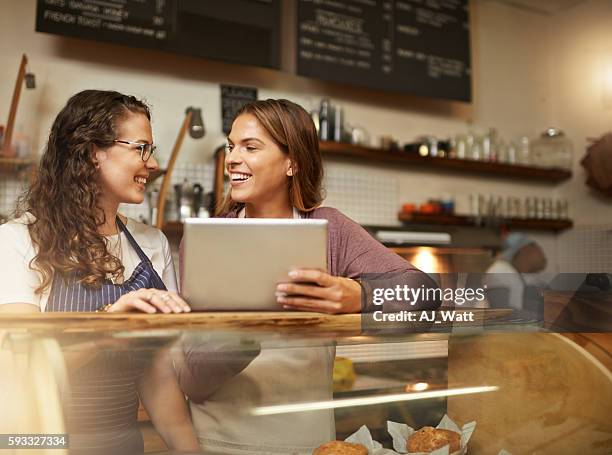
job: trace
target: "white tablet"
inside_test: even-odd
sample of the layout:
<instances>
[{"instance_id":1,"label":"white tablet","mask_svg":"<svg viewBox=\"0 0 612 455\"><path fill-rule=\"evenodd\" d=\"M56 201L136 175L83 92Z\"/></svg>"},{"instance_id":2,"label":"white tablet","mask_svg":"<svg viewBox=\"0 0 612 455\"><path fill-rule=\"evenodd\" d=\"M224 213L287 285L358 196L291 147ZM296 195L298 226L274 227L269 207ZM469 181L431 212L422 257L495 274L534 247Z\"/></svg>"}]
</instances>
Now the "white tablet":
<instances>
[{"instance_id":1,"label":"white tablet","mask_svg":"<svg viewBox=\"0 0 612 455\"><path fill-rule=\"evenodd\" d=\"M182 295L194 310L217 311L256 310L283 311L276 301L276 284L288 281L288 272L295 268L315 268L326 270L327 220L299 219L266 219L222 218L196 219L185 220L184 231L184 241L183 284Z\"/></svg>"}]
</instances>

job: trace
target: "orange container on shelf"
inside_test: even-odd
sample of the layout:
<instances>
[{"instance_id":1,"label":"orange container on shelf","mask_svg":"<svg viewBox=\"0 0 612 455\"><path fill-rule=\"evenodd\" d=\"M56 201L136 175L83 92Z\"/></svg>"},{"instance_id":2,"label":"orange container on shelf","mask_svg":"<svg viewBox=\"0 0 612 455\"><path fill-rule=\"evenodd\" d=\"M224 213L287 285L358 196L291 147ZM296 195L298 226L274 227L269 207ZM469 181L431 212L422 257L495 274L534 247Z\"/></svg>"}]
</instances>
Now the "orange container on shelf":
<instances>
[{"instance_id":1,"label":"orange container on shelf","mask_svg":"<svg viewBox=\"0 0 612 455\"><path fill-rule=\"evenodd\" d=\"M406 203L404 204L403 204L401 209L402 213L411 214L415 212L416 210L416 205L413 203Z\"/></svg>"},{"instance_id":2,"label":"orange container on shelf","mask_svg":"<svg viewBox=\"0 0 612 455\"><path fill-rule=\"evenodd\" d=\"M437 214L441 212L441 208L439 204L431 202L427 202L420 205L419 210L420 213L427 214Z\"/></svg>"}]
</instances>

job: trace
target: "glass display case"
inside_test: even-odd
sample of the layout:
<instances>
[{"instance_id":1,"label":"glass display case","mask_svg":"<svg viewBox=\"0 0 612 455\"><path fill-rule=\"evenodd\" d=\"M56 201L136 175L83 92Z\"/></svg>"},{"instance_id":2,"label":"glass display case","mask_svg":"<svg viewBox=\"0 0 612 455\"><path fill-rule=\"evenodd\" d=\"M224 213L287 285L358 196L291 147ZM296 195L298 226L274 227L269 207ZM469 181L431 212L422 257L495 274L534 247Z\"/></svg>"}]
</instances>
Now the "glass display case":
<instances>
[{"instance_id":1,"label":"glass display case","mask_svg":"<svg viewBox=\"0 0 612 455\"><path fill-rule=\"evenodd\" d=\"M23 315L0 314L0 392L1 398L0 432L4 449L9 449L7 435L69 435L69 447L82 443L84 429L70 430L87 419L87 412L103 412L112 400L138 414L138 430L143 436L145 452L164 452L167 448L142 404L137 401L156 363L169 361L183 394L190 398L189 407L203 453L262 453L311 454L314 448L330 440L352 438L358 430L380 444L370 447L370 453L405 453L389 433L389 421L415 429L437 425L446 415L459 426L476 423L466 448L469 454L498 454L502 449L513 454L600 454L609 454L612 448L612 379L611 334L555 334L528 323L514 323L513 331L505 330L506 320L501 311L481 310L472 324L448 324L444 330L429 333L383 332L363 329L360 315L331 316L312 313L207 313L172 315L58 313ZM123 429L107 430L102 437L121 439ZM53 454L70 453L67 448L43 446ZM124 378L124 396L117 392L117 378ZM162 402L168 418L172 421L172 406ZM131 383L138 395L127 393ZM78 423L72 413L84 417ZM95 425L105 429L103 419Z\"/></svg>"}]
</instances>

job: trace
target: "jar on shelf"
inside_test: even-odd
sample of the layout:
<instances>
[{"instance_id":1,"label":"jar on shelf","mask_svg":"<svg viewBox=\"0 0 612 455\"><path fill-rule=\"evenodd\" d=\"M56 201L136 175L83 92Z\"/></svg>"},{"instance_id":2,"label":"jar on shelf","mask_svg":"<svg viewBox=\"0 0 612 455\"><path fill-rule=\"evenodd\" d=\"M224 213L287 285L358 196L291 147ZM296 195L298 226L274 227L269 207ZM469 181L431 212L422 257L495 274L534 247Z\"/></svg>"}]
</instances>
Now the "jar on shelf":
<instances>
[{"instance_id":1,"label":"jar on shelf","mask_svg":"<svg viewBox=\"0 0 612 455\"><path fill-rule=\"evenodd\" d=\"M457 142L455 138L454 137L450 137L445 143L447 148L447 158L454 159L458 158L457 157Z\"/></svg>"},{"instance_id":2,"label":"jar on shelf","mask_svg":"<svg viewBox=\"0 0 612 455\"><path fill-rule=\"evenodd\" d=\"M451 194L449 193L443 193L440 199L440 201L441 209L442 213L450 215L454 214L455 208L455 203L453 198Z\"/></svg>"},{"instance_id":3,"label":"jar on shelf","mask_svg":"<svg viewBox=\"0 0 612 455\"><path fill-rule=\"evenodd\" d=\"M540 137L532 142L531 147L532 154L535 164L545 167L553 168L553 167L571 170L573 158L572 146L571 142L564 134L561 130L551 127L542 133Z\"/></svg>"},{"instance_id":4,"label":"jar on shelf","mask_svg":"<svg viewBox=\"0 0 612 455\"><path fill-rule=\"evenodd\" d=\"M498 134L496 128L490 128L486 134L482 136L481 141L481 159L484 161L493 162L497 161Z\"/></svg>"},{"instance_id":5,"label":"jar on shelf","mask_svg":"<svg viewBox=\"0 0 612 455\"><path fill-rule=\"evenodd\" d=\"M455 157L458 159L466 159L468 154L468 148L467 139L466 135L460 134L455 136Z\"/></svg>"},{"instance_id":6,"label":"jar on shelf","mask_svg":"<svg viewBox=\"0 0 612 455\"><path fill-rule=\"evenodd\" d=\"M427 139L427 143L429 152L429 156L434 157L439 157L442 155L437 138L433 136L428 136Z\"/></svg>"},{"instance_id":7,"label":"jar on shelf","mask_svg":"<svg viewBox=\"0 0 612 455\"><path fill-rule=\"evenodd\" d=\"M510 163L510 160L508 152L508 148L506 144L503 140L499 140L497 144L497 162L506 164Z\"/></svg>"},{"instance_id":8,"label":"jar on shelf","mask_svg":"<svg viewBox=\"0 0 612 455\"><path fill-rule=\"evenodd\" d=\"M439 147L439 143L436 137L432 136L422 136L417 138L415 143L407 144L404 148L404 150L411 152L416 150L420 156L425 157L429 156L432 157L437 157L442 155Z\"/></svg>"},{"instance_id":9,"label":"jar on shelf","mask_svg":"<svg viewBox=\"0 0 612 455\"><path fill-rule=\"evenodd\" d=\"M475 136L471 134L468 134L467 139L468 159L476 161L482 161L482 141L480 137Z\"/></svg>"},{"instance_id":10,"label":"jar on shelf","mask_svg":"<svg viewBox=\"0 0 612 455\"><path fill-rule=\"evenodd\" d=\"M530 142L528 137L522 136L519 141L517 161L519 164L528 166L534 164L532 155L530 147Z\"/></svg>"},{"instance_id":11,"label":"jar on shelf","mask_svg":"<svg viewBox=\"0 0 612 455\"><path fill-rule=\"evenodd\" d=\"M518 150L519 148L514 141L511 141L508 145L506 149L506 162L509 164L516 164L519 162L518 155Z\"/></svg>"}]
</instances>

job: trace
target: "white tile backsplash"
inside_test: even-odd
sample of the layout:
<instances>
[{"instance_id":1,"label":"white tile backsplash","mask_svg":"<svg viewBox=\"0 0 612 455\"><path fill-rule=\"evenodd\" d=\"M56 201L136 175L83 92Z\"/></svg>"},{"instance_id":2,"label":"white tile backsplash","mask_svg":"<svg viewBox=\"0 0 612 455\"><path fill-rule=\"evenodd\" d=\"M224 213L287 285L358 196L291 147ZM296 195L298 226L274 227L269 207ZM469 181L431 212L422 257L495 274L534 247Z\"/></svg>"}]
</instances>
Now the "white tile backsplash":
<instances>
[{"instance_id":1,"label":"white tile backsplash","mask_svg":"<svg viewBox=\"0 0 612 455\"><path fill-rule=\"evenodd\" d=\"M397 219L398 203L398 180L387 173L379 173L374 169L363 170L350 168L346 169L339 165L326 162L326 170L324 182L326 197L323 205L336 208L349 217L361 224L374 225L400 225Z\"/></svg>"},{"instance_id":2,"label":"white tile backsplash","mask_svg":"<svg viewBox=\"0 0 612 455\"><path fill-rule=\"evenodd\" d=\"M12 176L4 175L0 175L0 215L7 216L11 215L14 212L18 198L23 194L26 188L26 181Z\"/></svg>"}]
</instances>

